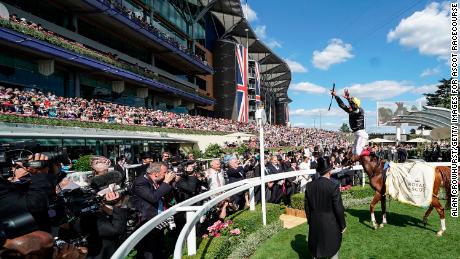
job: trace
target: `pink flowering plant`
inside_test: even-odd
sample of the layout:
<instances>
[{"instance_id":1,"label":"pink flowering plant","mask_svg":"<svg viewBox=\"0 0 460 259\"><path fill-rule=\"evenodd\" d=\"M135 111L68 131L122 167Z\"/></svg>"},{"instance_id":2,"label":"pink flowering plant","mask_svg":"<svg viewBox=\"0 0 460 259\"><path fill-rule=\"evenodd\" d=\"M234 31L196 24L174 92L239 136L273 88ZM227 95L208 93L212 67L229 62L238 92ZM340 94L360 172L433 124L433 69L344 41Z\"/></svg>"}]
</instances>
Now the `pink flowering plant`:
<instances>
[{"instance_id":1,"label":"pink flowering plant","mask_svg":"<svg viewBox=\"0 0 460 259\"><path fill-rule=\"evenodd\" d=\"M203 238L214 237L229 236L227 235L237 236L241 234L241 232L239 228L235 227L233 221L230 220L224 221L217 220L214 224L207 228L209 234L205 234L202 236Z\"/></svg>"}]
</instances>

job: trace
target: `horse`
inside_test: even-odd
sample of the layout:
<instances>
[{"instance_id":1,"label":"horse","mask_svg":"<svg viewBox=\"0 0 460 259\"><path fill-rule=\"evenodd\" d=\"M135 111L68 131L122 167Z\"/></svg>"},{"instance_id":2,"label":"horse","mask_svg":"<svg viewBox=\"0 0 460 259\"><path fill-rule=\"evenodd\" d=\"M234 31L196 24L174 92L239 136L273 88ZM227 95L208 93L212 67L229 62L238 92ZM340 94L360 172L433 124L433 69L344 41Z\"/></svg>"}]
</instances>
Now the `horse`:
<instances>
[{"instance_id":1,"label":"horse","mask_svg":"<svg viewBox=\"0 0 460 259\"><path fill-rule=\"evenodd\" d=\"M387 223L386 212L386 184L384 181L384 169L385 161L375 157L367 156L360 156L357 160L353 161L351 153L346 156L349 166L354 162L359 161L370 180L370 184L375 192L375 194L371 202L370 207L371 219L374 229L382 228ZM445 213L438 196L441 185L444 185L447 200L446 207L450 208L450 202L449 204L451 194L450 187L450 182L451 174L450 167L446 166L436 166L435 171L435 177L433 189L433 194L431 203L424 215L423 220L424 225L426 226L428 218L434 207L440 216L441 228L436 234L438 236L442 236L446 230L445 223ZM375 218L374 210L376 205L381 200L382 216L382 223L378 225Z\"/></svg>"}]
</instances>

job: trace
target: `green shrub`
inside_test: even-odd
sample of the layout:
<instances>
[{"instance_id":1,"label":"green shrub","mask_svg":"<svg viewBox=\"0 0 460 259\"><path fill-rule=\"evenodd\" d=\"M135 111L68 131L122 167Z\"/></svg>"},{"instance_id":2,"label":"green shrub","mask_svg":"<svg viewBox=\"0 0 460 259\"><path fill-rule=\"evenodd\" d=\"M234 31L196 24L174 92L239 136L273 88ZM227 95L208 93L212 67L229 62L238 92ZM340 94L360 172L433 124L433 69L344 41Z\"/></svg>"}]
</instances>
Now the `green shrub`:
<instances>
[{"instance_id":1,"label":"green shrub","mask_svg":"<svg viewBox=\"0 0 460 259\"><path fill-rule=\"evenodd\" d=\"M85 155L79 157L76 164L74 166L75 171L83 172L92 170L91 165L91 159L92 155Z\"/></svg>"},{"instance_id":2,"label":"green shrub","mask_svg":"<svg viewBox=\"0 0 460 259\"><path fill-rule=\"evenodd\" d=\"M291 207L295 209L304 210L304 204L305 194L303 193L298 193L291 196Z\"/></svg>"},{"instance_id":3,"label":"green shrub","mask_svg":"<svg viewBox=\"0 0 460 259\"><path fill-rule=\"evenodd\" d=\"M358 186L354 186L350 189L341 193L343 202L345 208L349 208L364 204L370 202L370 198L374 196L375 192L368 184L364 187ZM291 207L295 209L304 210L304 193L298 193L291 196Z\"/></svg>"},{"instance_id":4,"label":"green shrub","mask_svg":"<svg viewBox=\"0 0 460 259\"><path fill-rule=\"evenodd\" d=\"M365 187L358 186L354 186L350 189L346 191L342 192L342 197L343 199L347 198L356 199L361 199L365 198L372 197L374 196L375 192L369 185L365 185Z\"/></svg>"},{"instance_id":5,"label":"green shrub","mask_svg":"<svg viewBox=\"0 0 460 259\"><path fill-rule=\"evenodd\" d=\"M240 236L223 236L216 238L206 238L202 240L197 250L197 254L187 258L226 258L248 237L259 230L263 227L262 222L261 206L260 204L256 206L256 211L243 210L245 211L240 211L226 218L234 221L234 227L238 227L241 231ZM267 203L267 226L273 223L279 222L279 216L284 212L284 208L280 205Z\"/></svg>"},{"instance_id":6,"label":"green shrub","mask_svg":"<svg viewBox=\"0 0 460 259\"><path fill-rule=\"evenodd\" d=\"M219 158L224 152L221 147L217 144L211 144L207 147L206 148L204 154L204 158Z\"/></svg>"},{"instance_id":7,"label":"green shrub","mask_svg":"<svg viewBox=\"0 0 460 259\"><path fill-rule=\"evenodd\" d=\"M240 146L236 148L236 153L237 151L238 155L243 155L249 152L250 151L249 147L245 144L244 144L240 145Z\"/></svg>"}]
</instances>

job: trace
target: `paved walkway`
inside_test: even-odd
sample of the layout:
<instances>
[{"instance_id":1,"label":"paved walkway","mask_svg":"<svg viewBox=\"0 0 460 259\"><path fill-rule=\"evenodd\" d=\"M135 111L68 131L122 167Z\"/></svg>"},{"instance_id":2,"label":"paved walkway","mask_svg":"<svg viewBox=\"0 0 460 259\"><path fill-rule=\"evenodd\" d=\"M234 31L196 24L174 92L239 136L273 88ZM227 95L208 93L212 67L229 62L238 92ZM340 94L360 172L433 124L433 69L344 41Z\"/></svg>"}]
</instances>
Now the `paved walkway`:
<instances>
[{"instance_id":1,"label":"paved walkway","mask_svg":"<svg viewBox=\"0 0 460 259\"><path fill-rule=\"evenodd\" d=\"M285 214L282 214L280 217L281 222L282 220L283 226L284 228L291 229L299 225L303 224L307 222L307 219L293 216Z\"/></svg>"}]
</instances>

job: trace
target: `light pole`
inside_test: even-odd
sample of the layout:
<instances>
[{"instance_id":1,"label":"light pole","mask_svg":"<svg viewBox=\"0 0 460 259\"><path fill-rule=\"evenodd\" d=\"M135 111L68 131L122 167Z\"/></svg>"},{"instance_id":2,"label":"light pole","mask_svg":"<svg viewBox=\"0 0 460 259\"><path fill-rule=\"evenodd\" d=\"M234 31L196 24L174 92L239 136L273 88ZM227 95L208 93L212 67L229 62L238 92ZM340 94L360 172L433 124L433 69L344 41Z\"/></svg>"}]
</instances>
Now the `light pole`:
<instances>
[{"instance_id":1,"label":"light pole","mask_svg":"<svg viewBox=\"0 0 460 259\"><path fill-rule=\"evenodd\" d=\"M265 180L265 167L264 146L264 129L263 127L266 122L266 116L265 111L263 106L260 106L258 110L256 112L256 117L257 123L259 127L259 145L260 153L259 158L260 156L261 184L261 196L263 224L265 227L266 223L266 213Z\"/></svg>"}]
</instances>

